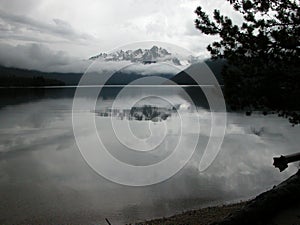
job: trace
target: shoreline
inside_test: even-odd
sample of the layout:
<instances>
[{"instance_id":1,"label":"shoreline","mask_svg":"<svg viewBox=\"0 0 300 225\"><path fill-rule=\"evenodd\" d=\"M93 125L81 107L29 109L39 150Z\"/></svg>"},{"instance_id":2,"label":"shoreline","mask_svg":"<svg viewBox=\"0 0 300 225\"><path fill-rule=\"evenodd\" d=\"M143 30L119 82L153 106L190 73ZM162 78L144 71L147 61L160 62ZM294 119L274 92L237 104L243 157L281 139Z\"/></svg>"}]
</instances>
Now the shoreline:
<instances>
[{"instance_id":1,"label":"shoreline","mask_svg":"<svg viewBox=\"0 0 300 225\"><path fill-rule=\"evenodd\" d=\"M238 210L242 209L249 201L241 201L243 202L229 204L219 205L206 207L198 209L188 211L168 217L159 218L148 220L141 222L136 222L131 224L140 225L162 225L160 224L169 225L181 225L185 224L194 225L208 225L215 222L219 222L223 220L228 216Z\"/></svg>"},{"instance_id":2,"label":"shoreline","mask_svg":"<svg viewBox=\"0 0 300 225\"><path fill-rule=\"evenodd\" d=\"M298 172L278 185L267 191L262 193L253 199L248 201L234 204L219 206L204 208L197 210L193 210L166 218L156 219L139 223L134 223L137 225L159 225L157 224L172 225L186 224L193 225L251 225L260 224L277 225L291 225L300 224L300 169Z\"/></svg>"}]
</instances>

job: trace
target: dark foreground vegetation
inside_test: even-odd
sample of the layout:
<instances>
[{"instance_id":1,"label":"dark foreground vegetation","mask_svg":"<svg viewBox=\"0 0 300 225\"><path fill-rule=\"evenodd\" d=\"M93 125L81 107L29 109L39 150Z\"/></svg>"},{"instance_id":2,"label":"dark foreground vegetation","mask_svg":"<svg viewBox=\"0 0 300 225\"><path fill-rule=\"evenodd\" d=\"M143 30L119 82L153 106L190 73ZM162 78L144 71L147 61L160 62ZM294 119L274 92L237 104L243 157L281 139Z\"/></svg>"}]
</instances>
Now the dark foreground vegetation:
<instances>
[{"instance_id":1,"label":"dark foreground vegetation","mask_svg":"<svg viewBox=\"0 0 300 225\"><path fill-rule=\"evenodd\" d=\"M227 104L234 110L247 110L251 115L251 111L256 110L262 111L266 114L271 113L277 113L279 116L288 118L292 124L296 124L300 123L300 99L299 101L300 89L300 12L299 1L291 0L227 0L235 11L241 15L242 23L237 24L228 16L224 15L217 9L215 9L212 17L199 6L196 10L197 18L195 22L196 28L206 35L216 36L216 41L210 44L207 48L211 55L212 59L219 59L226 60L227 64L223 69L224 91Z\"/></svg>"}]
</instances>

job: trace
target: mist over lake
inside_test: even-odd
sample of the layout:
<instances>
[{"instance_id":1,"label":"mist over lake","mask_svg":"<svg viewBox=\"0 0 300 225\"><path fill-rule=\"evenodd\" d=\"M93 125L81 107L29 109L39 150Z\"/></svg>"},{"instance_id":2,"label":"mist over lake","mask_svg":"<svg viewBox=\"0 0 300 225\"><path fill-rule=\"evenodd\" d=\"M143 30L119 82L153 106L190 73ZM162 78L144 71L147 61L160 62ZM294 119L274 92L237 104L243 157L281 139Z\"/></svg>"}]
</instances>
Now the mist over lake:
<instances>
[{"instance_id":1,"label":"mist over lake","mask_svg":"<svg viewBox=\"0 0 300 225\"><path fill-rule=\"evenodd\" d=\"M297 164L291 165L285 172L280 173L271 166L273 156L298 152L300 127L292 127L287 121L274 115L264 116L258 113L248 117L241 113L228 113L226 133L220 152L211 166L204 172L200 173L197 168L210 134L210 113L203 103L192 107L193 103L179 93L177 89L172 87L159 88L155 87L130 87L127 95L121 95L124 110L128 99L154 93L156 98L147 98L136 106L152 105L165 113L170 111L170 115L165 120L157 121L120 119L120 114L110 118L100 114L110 108L121 88L108 87L100 94L95 111L86 107L91 100L88 96L82 96L82 111L75 112L82 115L82 135L88 140L91 134L86 128L84 115L94 115L97 129L104 141L116 158L137 165L144 165L158 161L168 156L178 140L178 115L167 102L157 98L172 98L188 122L184 125L189 127L189 134L182 134L186 149L198 133L194 125L197 119L200 123L200 132L196 150L188 164L177 174L164 182L144 187L132 187L116 184L100 176L91 169L83 158L76 144L72 126L72 108L74 88L30 89L1 89L0 128L0 196L1 224L28 223L40 221L44 224L56 224L62 220L66 223L79 224L88 222L92 224L103 224L104 218L108 218L114 224L121 224L169 215L209 205L228 203L250 198L284 180L297 171ZM133 131L140 138L149 137L149 124L156 131L154 141L164 134L164 125L168 126L165 142L147 156L127 152L128 148L116 140L110 128L112 119L120 130L128 121Z\"/></svg>"}]
</instances>

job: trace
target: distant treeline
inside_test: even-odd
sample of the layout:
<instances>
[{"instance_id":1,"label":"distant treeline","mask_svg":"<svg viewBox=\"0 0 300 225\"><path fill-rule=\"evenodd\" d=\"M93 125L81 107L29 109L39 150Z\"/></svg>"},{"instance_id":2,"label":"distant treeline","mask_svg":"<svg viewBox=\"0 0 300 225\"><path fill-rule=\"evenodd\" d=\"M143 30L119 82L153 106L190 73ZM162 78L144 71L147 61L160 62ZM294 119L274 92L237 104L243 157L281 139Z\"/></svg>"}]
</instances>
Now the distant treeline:
<instances>
[{"instance_id":1,"label":"distant treeline","mask_svg":"<svg viewBox=\"0 0 300 225\"><path fill-rule=\"evenodd\" d=\"M204 61L210 69L219 83L220 85L224 85L224 81L222 75L222 70L225 65L226 65L226 61L221 59L215 60L211 60L209 59ZM173 81L178 84L183 85L199 85L191 76L184 71L182 71L179 73L171 79ZM201 76L201 72L203 72L204 71L199 71L199 76ZM203 83L200 85L205 85L208 83ZM209 81L210 81L210 79L206 79Z\"/></svg>"},{"instance_id":2,"label":"distant treeline","mask_svg":"<svg viewBox=\"0 0 300 225\"><path fill-rule=\"evenodd\" d=\"M11 68L0 65L0 87L21 86L21 87L32 86L60 86L67 85L76 86L80 81L84 73L69 73L49 72L45 72L34 70L23 69L15 68ZM137 72L132 72L128 73L123 71L119 71L113 74L113 76L104 84L115 85L126 85L138 79L145 77L142 75ZM180 85L198 85L189 75L182 71L176 75L167 73L163 74L151 74L154 76L160 76L172 80L176 83ZM223 66L227 63L223 60L205 60L206 63L210 68L214 74L221 85L223 85L223 79L221 73ZM89 85L104 85L94 78L89 81Z\"/></svg>"},{"instance_id":3,"label":"distant treeline","mask_svg":"<svg viewBox=\"0 0 300 225\"><path fill-rule=\"evenodd\" d=\"M64 73L50 73L33 70L22 69L5 67L0 65L0 86L2 87L15 86L19 86L23 87L28 86L55 86L70 85L77 84L82 74Z\"/></svg>"},{"instance_id":4,"label":"distant treeline","mask_svg":"<svg viewBox=\"0 0 300 225\"><path fill-rule=\"evenodd\" d=\"M66 84L63 82L58 80L45 78L41 76L27 77L18 77L14 75L6 75L4 76L0 76L0 86L3 87L33 87L52 86L63 86Z\"/></svg>"}]
</instances>

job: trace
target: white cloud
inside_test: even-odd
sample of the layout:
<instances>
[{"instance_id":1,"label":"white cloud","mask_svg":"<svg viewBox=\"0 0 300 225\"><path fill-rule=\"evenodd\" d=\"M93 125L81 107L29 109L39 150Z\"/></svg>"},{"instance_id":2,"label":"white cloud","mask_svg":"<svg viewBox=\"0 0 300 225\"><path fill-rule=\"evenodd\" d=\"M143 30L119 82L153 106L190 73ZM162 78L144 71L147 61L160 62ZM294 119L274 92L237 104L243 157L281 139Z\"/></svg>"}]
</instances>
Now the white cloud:
<instances>
[{"instance_id":1,"label":"white cloud","mask_svg":"<svg viewBox=\"0 0 300 225\"><path fill-rule=\"evenodd\" d=\"M221 0L214 1L202 0L198 1L192 0L180 0L175 2L171 0L157 1L125 0L121 1L113 0L109 1L99 0L89 0L83 1L79 0L69 1L49 0L35 1L31 0L22 2L15 0L4 0L0 2L0 42L16 46L31 43L44 44L53 51L63 51L82 59L86 59L100 52L106 52L118 46L133 42L149 40L155 40L173 43L190 50L199 55L209 56L206 47L216 37L210 37L203 35L194 28L194 21L196 18L194 11L199 4L207 11L212 12L216 7L226 14L232 15L237 22L239 17L230 8L228 3Z\"/></svg>"},{"instance_id":2,"label":"white cloud","mask_svg":"<svg viewBox=\"0 0 300 225\"><path fill-rule=\"evenodd\" d=\"M13 46L6 44L0 44L0 50L6 54L0 54L0 63L5 66L11 67L15 67L19 66L20 68L31 69L35 69L40 70L47 71L51 70L51 67L56 67L61 66L68 65L72 63L78 59L72 58L62 51L53 51L49 48L44 45L40 44L36 44L22 45Z\"/></svg>"}]
</instances>

